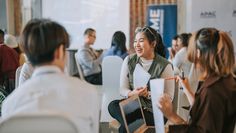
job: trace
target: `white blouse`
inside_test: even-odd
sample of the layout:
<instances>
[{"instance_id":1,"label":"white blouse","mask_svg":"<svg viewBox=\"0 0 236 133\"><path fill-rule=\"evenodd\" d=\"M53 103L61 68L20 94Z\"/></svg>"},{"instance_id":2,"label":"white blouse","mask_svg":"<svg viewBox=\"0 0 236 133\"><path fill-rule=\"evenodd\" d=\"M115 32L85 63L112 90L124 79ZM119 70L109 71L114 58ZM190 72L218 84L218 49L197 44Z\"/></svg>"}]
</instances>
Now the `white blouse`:
<instances>
[{"instance_id":1,"label":"white blouse","mask_svg":"<svg viewBox=\"0 0 236 133\"><path fill-rule=\"evenodd\" d=\"M121 96L125 97L126 99L128 96L128 94L131 90L129 88L130 85L129 84L128 74L129 70L128 67L128 63L129 57L127 56L124 60L123 64L122 65L120 79L120 92ZM174 94L175 84L174 80L166 80L165 83L164 93L165 93L169 94L172 99L174 98ZM174 72L172 68L171 64L168 64L162 73L160 77L163 78L173 77L174 76ZM143 67L146 71L148 71L152 64L153 60L147 60L143 58L139 58L141 59L141 63Z\"/></svg>"}]
</instances>

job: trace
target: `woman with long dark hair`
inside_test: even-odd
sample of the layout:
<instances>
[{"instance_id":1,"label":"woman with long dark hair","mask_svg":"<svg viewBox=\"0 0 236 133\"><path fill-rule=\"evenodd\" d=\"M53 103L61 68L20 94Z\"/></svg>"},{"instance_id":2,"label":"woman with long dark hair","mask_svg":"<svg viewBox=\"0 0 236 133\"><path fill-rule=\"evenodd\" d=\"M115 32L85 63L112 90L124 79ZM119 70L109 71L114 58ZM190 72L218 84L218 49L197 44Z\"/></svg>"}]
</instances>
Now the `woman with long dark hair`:
<instances>
[{"instance_id":1,"label":"woman with long dark hair","mask_svg":"<svg viewBox=\"0 0 236 133\"><path fill-rule=\"evenodd\" d=\"M161 38L159 34L153 28L149 27L145 27L136 29L136 36L134 42L135 54L130 55L125 58L122 66L120 80L120 93L125 99L133 96L137 94L140 98L144 114L145 120L148 126L154 126L154 120L153 116L152 105L150 97L150 87L148 82L145 86L139 88L135 88L133 83L134 75L134 70L137 64L140 64L146 72L147 71L151 76L150 79L171 77L174 75L173 71L172 66L165 58L164 50L164 46L161 42ZM113 118L119 121L121 125L119 129L120 133L126 132L119 104L121 100L115 100L110 103L108 107L109 112ZM170 81L165 81L165 87L164 92L168 94L173 98L174 94L174 80Z\"/></svg>"}]
</instances>

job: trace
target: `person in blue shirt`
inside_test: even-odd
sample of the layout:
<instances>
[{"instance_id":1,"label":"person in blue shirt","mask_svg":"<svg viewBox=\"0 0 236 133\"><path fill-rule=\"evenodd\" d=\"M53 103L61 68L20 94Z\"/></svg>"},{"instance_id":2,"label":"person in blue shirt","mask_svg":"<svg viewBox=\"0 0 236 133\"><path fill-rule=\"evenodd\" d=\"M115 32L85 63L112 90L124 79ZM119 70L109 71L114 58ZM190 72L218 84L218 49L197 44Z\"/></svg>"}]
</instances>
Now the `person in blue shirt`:
<instances>
[{"instance_id":1,"label":"person in blue shirt","mask_svg":"<svg viewBox=\"0 0 236 133\"><path fill-rule=\"evenodd\" d=\"M126 38L125 34L121 31L116 31L113 35L110 49L108 49L104 55L104 57L107 56L118 56L122 58L123 60L128 54L127 49L125 43L126 45Z\"/></svg>"}]
</instances>

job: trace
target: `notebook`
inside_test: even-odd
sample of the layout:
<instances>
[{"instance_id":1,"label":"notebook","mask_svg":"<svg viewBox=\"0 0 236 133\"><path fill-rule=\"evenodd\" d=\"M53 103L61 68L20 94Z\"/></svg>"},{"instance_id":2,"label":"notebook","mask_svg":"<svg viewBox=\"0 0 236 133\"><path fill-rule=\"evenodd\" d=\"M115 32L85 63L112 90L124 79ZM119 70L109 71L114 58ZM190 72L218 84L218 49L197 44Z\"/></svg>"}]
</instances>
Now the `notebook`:
<instances>
[{"instance_id":1,"label":"notebook","mask_svg":"<svg viewBox=\"0 0 236 133\"><path fill-rule=\"evenodd\" d=\"M147 126L145 121L143 112L140 101L138 96L133 96L119 103L122 114L122 115L124 122L127 133L155 133L155 127L153 126Z\"/></svg>"}]
</instances>

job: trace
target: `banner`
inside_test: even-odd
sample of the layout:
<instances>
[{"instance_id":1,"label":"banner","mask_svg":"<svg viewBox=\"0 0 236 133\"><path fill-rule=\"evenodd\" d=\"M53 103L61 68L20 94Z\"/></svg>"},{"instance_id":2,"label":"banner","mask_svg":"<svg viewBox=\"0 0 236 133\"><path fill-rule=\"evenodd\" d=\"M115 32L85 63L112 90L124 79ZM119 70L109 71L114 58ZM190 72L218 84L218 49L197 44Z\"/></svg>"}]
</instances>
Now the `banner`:
<instances>
[{"instance_id":1,"label":"banner","mask_svg":"<svg viewBox=\"0 0 236 133\"><path fill-rule=\"evenodd\" d=\"M149 5L147 9L147 22L148 26L152 27L160 33L163 39L164 43L166 47L171 47L171 43L172 37L174 37L177 33L177 5ZM168 55L168 52L167 53Z\"/></svg>"}]
</instances>

